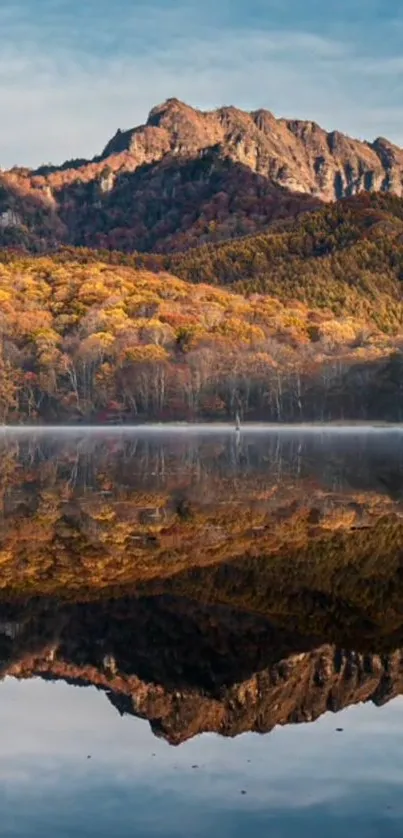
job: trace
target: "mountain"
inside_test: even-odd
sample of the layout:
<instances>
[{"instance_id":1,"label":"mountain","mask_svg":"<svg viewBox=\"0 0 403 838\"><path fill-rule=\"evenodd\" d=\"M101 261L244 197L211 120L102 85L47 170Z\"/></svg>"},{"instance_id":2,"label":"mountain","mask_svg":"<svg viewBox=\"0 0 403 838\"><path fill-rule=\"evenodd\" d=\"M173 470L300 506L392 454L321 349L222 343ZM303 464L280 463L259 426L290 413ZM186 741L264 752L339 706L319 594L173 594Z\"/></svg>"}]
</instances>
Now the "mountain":
<instances>
[{"instance_id":1,"label":"mountain","mask_svg":"<svg viewBox=\"0 0 403 838\"><path fill-rule=\"evenodd\" d=\"M56 422L233 419L237 411L243 418L273 421L379 420L402 421L401 381L403 336L403 199L401 195L403 152L381 139L370 144L327 133L312 123L278 120L267 112L245 113L230 107L203 114L173 99L151 111L146 125L116 134L98 157L35 170L19 169L0 173L0 307L2 338L0 353L0 421Z\"/></svg>"},{"instance_id":2,"label":"mountain","mask_svg":"<svg viewBox=\"0 0 403 838\"><path fill-rule=\"evenodd\" d=\"M0 173L0 244L22 246L35 251L43 251L63 243L82 246L114 248L128 251L143 250L169 251L186 249L202 242L217 241L261 231L274 222L318 207L322 204L365 191L403 195L403 151L385 139L379 138L372 143L351 139L336 131L329 133L313 122L275 118L269 111L261 110L248 113L231 106L205 113L172 98L151 110L146 124L127 131L118 131L101 153L90 161L78 160L68 161L59 167L43 166L37 170L17 169Z\"/></svg>"}]
</instances>

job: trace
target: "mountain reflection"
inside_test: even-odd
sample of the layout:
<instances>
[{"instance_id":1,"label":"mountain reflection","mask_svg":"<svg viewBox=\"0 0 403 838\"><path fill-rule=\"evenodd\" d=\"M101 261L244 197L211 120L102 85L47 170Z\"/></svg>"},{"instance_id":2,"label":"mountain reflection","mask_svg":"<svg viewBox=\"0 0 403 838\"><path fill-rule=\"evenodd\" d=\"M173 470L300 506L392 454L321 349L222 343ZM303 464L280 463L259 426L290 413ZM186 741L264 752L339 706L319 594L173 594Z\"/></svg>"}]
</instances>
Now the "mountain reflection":
<instances>
[{"instance_id":1,"label":"mountain reflection","mask_svg":"<svg viewBox=\"0 0 403 838\"><path fill-rule=\"evenodd\" d=\"M379 705L403 692L403 455L400 433L244 435L222 434L69 436L8 435L2 441L0 564L0 662L2 677L60 679L77 685L93 685L104 691L117 711L148 719L154 732L175 745L206 730L230 737L249 730L268 732L276 725L310 721L327 712L369 699Z\"/></svg>"}]
</instances>

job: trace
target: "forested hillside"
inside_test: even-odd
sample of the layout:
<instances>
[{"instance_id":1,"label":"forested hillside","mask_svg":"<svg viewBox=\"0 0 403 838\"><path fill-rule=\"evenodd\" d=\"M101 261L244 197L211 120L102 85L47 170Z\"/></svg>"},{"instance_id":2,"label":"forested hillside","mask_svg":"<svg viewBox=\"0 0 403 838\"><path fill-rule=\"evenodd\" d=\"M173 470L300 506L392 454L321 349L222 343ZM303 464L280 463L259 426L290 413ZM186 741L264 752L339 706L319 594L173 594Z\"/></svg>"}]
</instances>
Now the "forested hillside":
<instances>
[{"instance_id":1,"label":"forested hillside","mask_svg":"<svg viewBox=\"0 0 403 838\"><path fill-rule=\"evenodd\" d=\"M400 419L403 412L401 337L398 331L390 335L376 327L376 317L348 314L335 317L330 308L313 308L300 301L284 304L274 296L253 293L247 297L205 284L190 284L169 274L94 261L94 254L62 254L57 258L39 258L3 253L0 269L1 370L0 421L143 421L149 419L232 419L237 411L245 418L283 420L360 418ZM402 304L392 295L395 326L402 318Z\"/></svg>"},{"instance_id":2,"label":"forested hillside","mask_svg":"<svg viewBox=\"0 0 403 838\"><path fill-rule=\"evenodd\" d=\"M394 196L371 194L343 200L295 219L279 220L265 233L216 244L209 244L173 254L143 253L123 253L117 250L81 248L62 248L53 257L62 262L78 261L89 264L102 260L112 266L124 266L150 270L155 273L168 272L192 283L203 283L224 287L248 297L256 293L275 297L286 305L298 301L309 307L331 310L337 317L350 314L375 325L384 333L397 334L403 328L402 313L403 243L403 200Z\"/></svg>"},{"instance_id":3,"label":"forested hillside","mask_svg":"<svg viewBox=\"0 0 403 838\"><path fill-rule=\"evenodd\" d=\"M248 295L252 293L271 294L286 303L296 299L309 306L330 308L337 316L347 313L370 319L386 332L400 331L402 326L403 231L403 201L393 196L381 195L364 195L335 203L319 211L305 214L294 222L289 222L267 233L213 246L207 245L182 254L175 254L165 259L164 265L177 275L191 282L204 282L232 287L236 291Z\"/></svg>"}]
</instances>

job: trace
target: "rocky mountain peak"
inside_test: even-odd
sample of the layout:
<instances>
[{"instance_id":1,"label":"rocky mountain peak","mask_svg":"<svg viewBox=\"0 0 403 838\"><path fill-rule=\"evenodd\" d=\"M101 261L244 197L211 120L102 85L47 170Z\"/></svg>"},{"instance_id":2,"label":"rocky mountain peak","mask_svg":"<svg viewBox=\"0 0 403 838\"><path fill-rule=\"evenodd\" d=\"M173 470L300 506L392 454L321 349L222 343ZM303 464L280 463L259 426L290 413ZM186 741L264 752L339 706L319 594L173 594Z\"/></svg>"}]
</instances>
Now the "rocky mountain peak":
<instances>
[{"instance_id":1,"label":"rocky mountain peak","mask_svg":"<svg viewBox=\"0 0 403 838\"><path fill-rule=\"evenodd\" d=\"M384 138L378 138L372 143L353 139L337 130L328 132L313 120L276 118L270 111L264 109L248 112L232 106L226 106L210 111L199 110L175 98L170 98L151 110L145 125L125 132L119 131L105 149L102 157L128 152L134 160L133 165L156 161L171 153L191 157L214 145L219 145L227 157L270 180L273 184L292 192L315 196L324 201L331 201L363 191L389 191L402 195L403 165L403 151Z\"/></svg>"},{"instance_id":2,"label":"rocky mountain peak","mask_svg":"<svg viewBox=\"0 0 403 838\"><path fill-rule=\"evenodd\" d=\"M189 114L194 115L198 113L196 109L192 108L175 97L170 97L162 103L153 107L149 113L146 124L148 126L158 127L166 121L176 117L187 117Z\"/></svg>"},{"instance_id":3,"label":"rocky mountain peak","mask_svg":"<svg viewBox=\"0 0 403 838\"><path fill-rule=\"evenodd\" d=\"M30 207L39 203L44 213L52 216L43 220L40 248L47 246L50 228L52 245L63 229L64 240L74 244L105 245L128 249L171 249L196 245L209 240L211 223L217 237L217 220L220 239L264 230L272 221L316 208L322 203L367 192L380 192L403 196L403 150L383 137L371 142L353 139L338 130L328 132L312 120L277 118L267 109L248 112L230 104L207 112L172 97L151 109L145 123L125 130L118 129L101 154L90 161L80 160L67 162L59 167L43 167L35 172L23 169L1 173L3 194L0 203L0 213L17 212L24 226L32 227L35 217ZM212 149L219 149L219 165L208 168L209 154ZM109 181L102 180L105 164L110 167ZM100 229L99 200L102 200L103 221ZM101 197L98 186L102 179Z\"/></svg>"}]
</instances>

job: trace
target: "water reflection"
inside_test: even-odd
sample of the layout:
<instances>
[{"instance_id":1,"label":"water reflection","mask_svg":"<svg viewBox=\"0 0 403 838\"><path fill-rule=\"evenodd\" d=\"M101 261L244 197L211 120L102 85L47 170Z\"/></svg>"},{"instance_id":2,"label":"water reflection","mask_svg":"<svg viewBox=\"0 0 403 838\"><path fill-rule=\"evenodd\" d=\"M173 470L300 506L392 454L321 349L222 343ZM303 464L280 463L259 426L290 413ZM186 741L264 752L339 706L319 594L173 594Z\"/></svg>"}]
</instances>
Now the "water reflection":
<instances>
[{"instance_id":1,"label":"water reflection","mask_svg":"<svg viewBox=\"0 0 403 838\"><path fill-rule=\"evenodd\" d=\"M1 441L0 622L0 712L7 732L0 749L0 772L9 803L0 807L6 835L40 835L57 830L58 835L83 834L115 835L239 835L252 828L259 837L271 829L278 836L347 833L391 835L401 813L394 785L402 780L399 760L403 686L403 437L398 433L300 434L204 434L70 434L66 435L7 434ZM33 816L31 832L15 808L18 794L24 794ZM271 734L262 738L240 736L250 732Z\"/></svg>"},{"instance_id":2,"label":"water reflection","mask_svg":"<svg viewBox=\"0 0 403 838\"><path fill-rule=\"evenodd\" d=\"M267 557L296 550L306 566L306 551L325 539L328 543L342 533L346 540L355 532L361 533L336 549L364 551L364 530L381 525L381 540L376 532L376 555L381 547L394 552L400 535L401 493L403 470L403 436L397 434L254 434L246 435L226 434L120 435L77 436L71 433L65 436L6 435L0 443L1 584L6 593L20 596L53 594L97 596L101 590L124 590L148 580L167 578L189 568L223 563L246 557Z\"/></svg>"},{"instance_id":3,"label":"water reflection","mask_svg":"<svg viewBox=\"0 0 403 838\"><path fill-rule=\"evenodd\" d=\"M265 733L280 725L312 721L330 710L336 712L352 704L368 701L380 705L403 693L403 652L393 646L394 638L378 636L373 629L370 639L355 625L343 635L343 646L333 638L312 633L310 614L304 619L291 612L288 627L280 626L276 614L260 617L218 606L203 606L199 602L158 596L87 604L69 604L49 601L7 606L7 631L1 638L2 674L21 679L37 677L83 686L92 685L104 693L118 713L147 719L154 734L175 745L206 731L232 737L248 731Z\"/></svg>"},{"instance_id":4,"label":"water reflection","mask_svg":"<svg viewBox=\"0 0 403 838\"><path fill-rule=\"evenodd\" d=\"M315 725L280 728L267 737L247 736L224 740L210 735L194 739L173 750L162 740L150 739L145 724L132 718L120 719L93 689L77 690L62 684L49 685L39 681L17 683L7 679L0 692L0 709L3 729L0 757L2 835L38 838L48 834L70 838L71 834L126 837L131 835L144 836L242 836L247 829L260 838L270 833L283 838L317 835L343 836L352 834L398 836L403 812L400 790L403 778L401 761L403 706L400 700L381 710L368 706L345 711L337 720L344 728L343 734L336 733L334 717L326 715Z\"/></svg>"}]
</instances>

